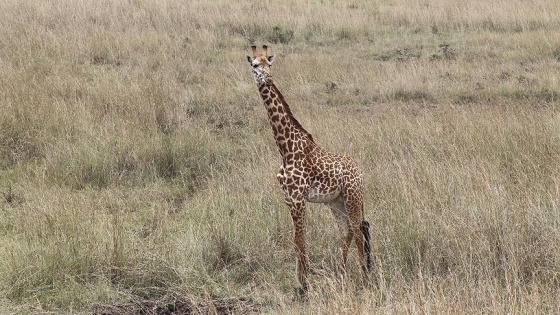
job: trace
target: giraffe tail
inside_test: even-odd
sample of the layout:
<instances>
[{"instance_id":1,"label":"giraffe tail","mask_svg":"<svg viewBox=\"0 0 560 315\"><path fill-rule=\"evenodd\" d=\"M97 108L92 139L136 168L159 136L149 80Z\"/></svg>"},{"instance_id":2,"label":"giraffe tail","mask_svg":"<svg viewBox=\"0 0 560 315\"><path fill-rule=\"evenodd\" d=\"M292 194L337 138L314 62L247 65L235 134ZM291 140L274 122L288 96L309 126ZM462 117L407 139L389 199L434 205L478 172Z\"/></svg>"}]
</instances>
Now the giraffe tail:
<instances>
[{"instance_id":1,"label":"giraffe tail","mask_svg":"<svg viewBox=\"0 0 560 315\"><path fill-rule=\"evenodd\" d=\"M366 261L367 270L371 270L372 266L371 254L370 237L369 226L370 226L368 221L363 220L361 226L362 231L364 238L364 249Z\"/></svg>"}]
</instances>

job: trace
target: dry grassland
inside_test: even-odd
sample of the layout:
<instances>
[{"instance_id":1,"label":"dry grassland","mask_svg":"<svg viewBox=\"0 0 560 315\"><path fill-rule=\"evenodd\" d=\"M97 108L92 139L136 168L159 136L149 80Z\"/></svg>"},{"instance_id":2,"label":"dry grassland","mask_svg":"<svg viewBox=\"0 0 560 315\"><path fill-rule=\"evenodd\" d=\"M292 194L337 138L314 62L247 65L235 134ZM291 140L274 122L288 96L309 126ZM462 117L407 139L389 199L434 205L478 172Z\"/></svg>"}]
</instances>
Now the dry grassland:
<instances>
[{"instance_id":1,"label":"dry grassland","mask_svg":"<svg viewBox=\"0 0 560 315\"><path fill-rule=\"evenodd\" d=\"M556 0L474 0L287 1L0 0L0 308L4 314L83 314L126 311L126 305L172 311L171 302L180 300L184 310L214 313L255 311L273 314L560 314L560 3ZM251 44L269 44L277 58L272 72L297 117L323 148L353 156L367 174L366 216L371 223L375 284L363 289L355 262L350 263L346 283L336 273L338 238L333 217L322 205L309 207L307 238L314 273L308 303L294 301L294 264L290 218L274 176L279 160L263 106L245 58Z\"/></svg>"}]
</instances>

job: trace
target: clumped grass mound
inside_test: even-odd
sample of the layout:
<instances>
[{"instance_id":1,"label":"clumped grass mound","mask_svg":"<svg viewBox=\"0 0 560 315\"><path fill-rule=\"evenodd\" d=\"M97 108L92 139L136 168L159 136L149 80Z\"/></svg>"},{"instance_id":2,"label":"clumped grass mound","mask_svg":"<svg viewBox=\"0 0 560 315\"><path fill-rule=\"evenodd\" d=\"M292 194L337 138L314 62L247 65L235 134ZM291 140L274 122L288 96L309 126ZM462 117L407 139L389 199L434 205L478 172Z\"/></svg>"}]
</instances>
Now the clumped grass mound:
<instances>
[{"instance_id":1,"label":"clumped grass mound","mask_svg":"<svg viewBox=\"0 0 560 315\"><path fill-rule=\"evenodd\" d=\"M239 312L361 314L383 313L526 314L558 313L560 261L560 131L559 96L560 6L554 1L504 3L499 1L326 1L306 2L167 1L163 2L111 0L94 3L71 1L45 2L5 0L0 7L0 222L0 306L6 314L143 312L148 310L217 313ZM280 162L267 119L245 58L252 44L268 44L276 59L272 74L298 119L325 149L354 156L366 174L366 218L371 224L374 265L371 285L363 288L354 248L344 277L337 272L339 236L331 213L323 206L309 205L306 235L313 274L308 304L294 301L294 266L291 220L274 173Z\"/></svg>"}]
</instances>

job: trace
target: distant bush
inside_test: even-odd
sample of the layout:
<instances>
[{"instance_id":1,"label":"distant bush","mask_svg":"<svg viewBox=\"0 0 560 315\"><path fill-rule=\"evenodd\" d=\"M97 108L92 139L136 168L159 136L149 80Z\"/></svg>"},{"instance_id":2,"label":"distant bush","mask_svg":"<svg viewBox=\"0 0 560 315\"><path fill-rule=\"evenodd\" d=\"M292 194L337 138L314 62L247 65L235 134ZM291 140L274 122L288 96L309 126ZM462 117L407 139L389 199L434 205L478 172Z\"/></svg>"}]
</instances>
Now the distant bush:
<instances>
[{"instance_id":1,"label":"distant bush","mask_svg":"<svg viewBox=\"0 0 560 315\"><path fill-rule=\"evenodd\" d=\"M0 122L0 169L12 167L20 163L26 163L39 160L44 156L44 147L40 138L35 130L27 127L24 123L5 120Z\"/></svg>"}]
</instances>

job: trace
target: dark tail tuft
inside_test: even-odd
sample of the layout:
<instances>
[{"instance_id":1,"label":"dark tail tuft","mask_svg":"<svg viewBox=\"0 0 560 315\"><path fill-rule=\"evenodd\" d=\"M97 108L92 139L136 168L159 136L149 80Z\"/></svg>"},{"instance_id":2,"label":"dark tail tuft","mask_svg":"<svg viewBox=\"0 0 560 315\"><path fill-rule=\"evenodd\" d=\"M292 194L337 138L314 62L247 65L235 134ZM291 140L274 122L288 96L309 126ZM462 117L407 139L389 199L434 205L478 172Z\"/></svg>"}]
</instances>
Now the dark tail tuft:
<instances>
[{"instance_id":1,"label":"dark tail tuft","mask_svg":"<svg viewBox=\"0 0 560 315\"><path fill-rule=\"evenodd\" d=\"M368 222L364 220L362 222L361 228L362 226L362 232L364 236L364 247L367 269L371 271L372 265L371 254L370 237L369 226L369 222Z\"/></svg>"}]
</instances>

